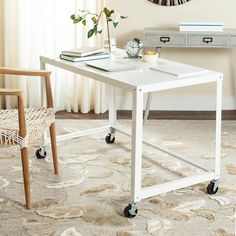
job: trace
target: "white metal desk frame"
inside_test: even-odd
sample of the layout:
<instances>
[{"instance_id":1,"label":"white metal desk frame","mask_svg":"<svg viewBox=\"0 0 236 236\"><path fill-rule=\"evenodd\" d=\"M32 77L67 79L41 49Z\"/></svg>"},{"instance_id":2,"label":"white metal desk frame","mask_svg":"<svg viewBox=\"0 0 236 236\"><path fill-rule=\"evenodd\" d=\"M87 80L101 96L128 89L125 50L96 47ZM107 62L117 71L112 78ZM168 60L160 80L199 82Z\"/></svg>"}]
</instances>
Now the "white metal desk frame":
<instances>
[{"instance_id":1,"label":"white metal desk frame","mask_svg":"<svg viewBox=\"0 0 236 236\"><path fill-rule=\"evenodd\" d=\"M214 76L191 78L185 80L177 81L167 84L162 84L148 85L137 87L123 86L118 82L110 80L95 73L89 72L82 68L66 64L60 61L44 57L40 57L41 69L45 69L47 63L57 67L63 69L109 84L109 95L110 99L109 108L109 125L102 127L64 135L56 137L58 142L78 137L95 134L101 132L105 132L110 128L111 135L115 135L115 131L131 136L132 140L131 160L131 203L125 208L129 213L128 217L132 217L136 216L138 208L138 202L143 199L163 193L193 185L206 181L211 181L214 185L214 191L217 187L220 176L221 137L221 118L222 96L222 85L223 75L217 72ZM201 84L206 84L209 83L216 83L216 107L215 154L215 163L214 170L208 170L190 161L174 152L168 150L158 145L154 145L148 142L142 140L143 134L143 102L144 94L150 92L159 91ZM191 176L185 177L166 183L143 188L141 188L142 158L142 142L151 146L172 156L197 167L205 172ZM132 135L116 127L116 99L114 86L133 91L132 92ZM44 138L43 148L50 143L49 138L45 137ZM44 96L42 94L42 100L44 100Z\"/></svg>"}]
</instances>

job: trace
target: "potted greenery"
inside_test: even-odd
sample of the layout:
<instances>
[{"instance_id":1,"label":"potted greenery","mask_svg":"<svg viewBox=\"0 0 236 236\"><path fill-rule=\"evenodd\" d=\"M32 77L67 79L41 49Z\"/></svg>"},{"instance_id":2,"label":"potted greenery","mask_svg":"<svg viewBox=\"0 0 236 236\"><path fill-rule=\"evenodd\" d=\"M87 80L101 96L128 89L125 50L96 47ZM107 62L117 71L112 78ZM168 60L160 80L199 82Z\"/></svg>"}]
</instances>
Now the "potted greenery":
<instances>
[{"instance_id":1,"label":"potted greenery","mask_svg":"<svg viewBox=\"0 0 236 236\"><path fill-rule=\"evenodd\" d=\"M116 28L120 21L123 19L128 18L126 17L121 15L113 10L109 10L106 6L100 12L99 14L95 13L92 13L87 10L79 10L79 12L80 13L71 15L71 19L72 19L74 24L81 23L85 26L87 25L87 21L90 20L93 22L93 27L88 31L87 35L88 39L94 35L101 34L103 30L102 23L102 18L104 14L106 21L107 32L109 51L111 54L111 41L110 34L109 23L112 23L115 28Z\"/></svg>"}]
</instances>

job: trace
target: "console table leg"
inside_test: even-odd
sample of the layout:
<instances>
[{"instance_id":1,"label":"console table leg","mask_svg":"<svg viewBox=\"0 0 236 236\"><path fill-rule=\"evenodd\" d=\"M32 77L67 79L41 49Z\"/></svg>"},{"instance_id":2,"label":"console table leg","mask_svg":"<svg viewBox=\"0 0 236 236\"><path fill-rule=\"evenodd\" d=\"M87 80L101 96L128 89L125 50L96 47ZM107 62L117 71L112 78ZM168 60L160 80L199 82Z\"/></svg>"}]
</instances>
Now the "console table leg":
<instances>
[{"instance_id":1,"label":"console table leg","mask_svg":"<svg viewBox=\"0 0 236 236\"><path fill-rule=\"evenodd\" d=\"M144 116L143 124L145 124L147 121L149 115L151 103L152 98L152 94L150 91L147 95L147 99L145 111Z\"/></svg>"},{"instance_id":2,"label":"console table leg","mask_svg":"<svg viewBox=\"0 0 236 236\"><path fill-rule=\"evenodd\" d=\"M147 96L147 99L145 111L143 123L144 124L146 123L149 115L152 98L152 95L150 91ZM158 52L158 57L160 57L161 51L161 47L157 47L156 50L157 54Z\"/></svg>"}]
</instances>

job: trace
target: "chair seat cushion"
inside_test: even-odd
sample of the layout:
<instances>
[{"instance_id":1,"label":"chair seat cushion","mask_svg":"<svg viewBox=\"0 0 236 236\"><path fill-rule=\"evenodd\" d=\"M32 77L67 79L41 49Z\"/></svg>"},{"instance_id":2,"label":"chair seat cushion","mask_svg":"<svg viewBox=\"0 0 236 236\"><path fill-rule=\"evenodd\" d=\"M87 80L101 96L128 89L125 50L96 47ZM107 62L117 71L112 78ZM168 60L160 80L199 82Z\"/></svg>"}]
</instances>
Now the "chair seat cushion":
<instances>
[{"instance_id":1,"label":"chair seat cushion","mask_svg":"<svg viewBox=\"0 0 236 236\"><path fill-rule=\"evenodd\" d=\"M28 147L31 142L35 139L43 135L47 128L49 128L51 124L55 121L55 111L51 108L25 108L26 130L27 132L26 137L20 137L19 132L18 109L12 109L0 110L0 145L11 145L18 144L22 147Z\"/></svg>"}]
</instances>

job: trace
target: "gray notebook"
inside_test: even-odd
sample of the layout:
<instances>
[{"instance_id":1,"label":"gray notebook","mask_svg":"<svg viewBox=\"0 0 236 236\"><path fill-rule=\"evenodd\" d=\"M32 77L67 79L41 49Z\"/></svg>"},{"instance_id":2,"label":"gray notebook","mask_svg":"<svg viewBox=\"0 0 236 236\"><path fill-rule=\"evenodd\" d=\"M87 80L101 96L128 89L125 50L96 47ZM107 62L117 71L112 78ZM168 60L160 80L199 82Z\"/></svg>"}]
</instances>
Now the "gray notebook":
<instances>
[{"instance_id":1,"label":"gray notebook","mask_svg":"<svg viewBox=\"0 0 236 236\"><path fill-rule=\"evenodd\" d=\"M114 60L108 59L102 59L104 60L99 60L87 62L85 64L92 67L105 71L109 72L122 71L127 70L138 69L139 67L128 63L126 62Z\"/></svg>"}]
</instances>

